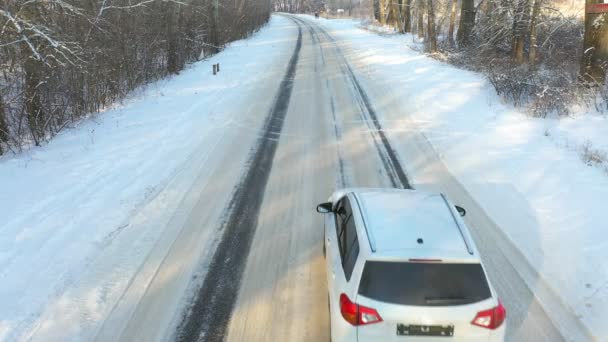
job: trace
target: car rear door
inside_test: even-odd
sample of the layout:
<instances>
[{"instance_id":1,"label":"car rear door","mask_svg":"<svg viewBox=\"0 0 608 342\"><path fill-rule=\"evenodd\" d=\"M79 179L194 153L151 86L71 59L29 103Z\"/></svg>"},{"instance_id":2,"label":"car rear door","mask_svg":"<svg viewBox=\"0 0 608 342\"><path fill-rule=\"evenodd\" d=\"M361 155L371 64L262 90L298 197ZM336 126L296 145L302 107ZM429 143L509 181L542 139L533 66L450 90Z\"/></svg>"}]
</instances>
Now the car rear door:
<instances>
[{"instance_id":1,"label":"car rear door","mask_svg":"<svg viewBox=\"0 0 608 342\"><path fill-rule=\"evenodd\" d=\"M413 341L436 342L457 341L486 342L491 339L491 330L470 324L478 313L496 306L496 301L492 297L481 264L440 264L381 262L368 261L364 268L356 300L359 305L375 309L382 318L382 322L358 327L358 342L385 341Z\"/></svg>"},{"instance_id":2,"label":"car rear door","mask_svg":"<svg viewBox=\"0 0 608 342\"><path fill-rule=\"evenodd\" d=\"M356 341L356 329L343 319L340 310L340 297L343 293L352 298L357 294L357 289L356 282L352 276L359 252L359 245L355 227L355 221L349 199L345 196L336 206L334 223L330 225L326 225L326 246L327 268L329 291L330 313L332 338L335 340L341 340Z\"/></svg>"}]
</instances>

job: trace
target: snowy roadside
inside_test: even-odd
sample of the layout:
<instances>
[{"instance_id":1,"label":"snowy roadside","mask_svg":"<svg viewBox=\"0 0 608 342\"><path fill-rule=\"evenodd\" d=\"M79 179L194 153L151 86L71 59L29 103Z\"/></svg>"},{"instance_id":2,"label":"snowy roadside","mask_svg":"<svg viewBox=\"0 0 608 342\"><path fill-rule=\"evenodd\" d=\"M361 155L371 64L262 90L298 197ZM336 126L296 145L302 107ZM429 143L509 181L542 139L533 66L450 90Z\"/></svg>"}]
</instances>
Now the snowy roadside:
<instances>
[{"instance_id":1,"label":"snowy roadside","mask_svg":"<svg viewBox=\"0 0 608 342\"><path fill-rule=\"evenodd\" d=\"M170 246L172 241L159 241L177 236L180 227L166 227L176 211L188 212L195 203L183 200L192 185L213 182L201 178L202 170L220 167L209 163L211 154L222 154L224 133L236 124L231 118L238 116L240 124L253 131L261 121L254 117L247 123L245 104L281 58L293 45L293 25L288 19L273 16L269 24L251 38L233 43L227 49L211 59L194 64L173 78L151 85L139 95L59 135L44 147L32 149L18 156L6 156L0 159L0 301L0 341L29 340L91 340L119 301L157 245ZM211 65L221 61L221 73L217 76L211 75Z\"/></svg>"},{"instance_id":2,"label":"snowy roadside","mask_svg":"<svg viewBox=\"0 0 608 342\"><path fill-rule=\"evenodd\" d=\"M608 149L608 117L597 114L583 114L563 120L529 118L511 106L503 104L483 76L436 61L408 48L413 37L400 35L379 35L358 27L358 21L318 19L319 23L333 36L368 88L383 90L382 96L372 98L380 108L384 128L390 128L389 136L398 138L398 131L411 129L412 123L432 145L450 171L501 228L507 237L538 274L535 279L522 271L522 276L560 329L566 330L549 301L557 298L546 294L544 289L549 288L572 314L580 319L597 340L608 339L608 284L608 238L603 229L608 221L605 199L608 194L608 174L602 165L588 165L582 156L585 145L600 151ZM404 160L404 165L416 184L417 166ZM577 332L562 331L563 335L576 339ZM393 141L395 147L402 156L400 141Z\"/></svg>"}]
</instances>

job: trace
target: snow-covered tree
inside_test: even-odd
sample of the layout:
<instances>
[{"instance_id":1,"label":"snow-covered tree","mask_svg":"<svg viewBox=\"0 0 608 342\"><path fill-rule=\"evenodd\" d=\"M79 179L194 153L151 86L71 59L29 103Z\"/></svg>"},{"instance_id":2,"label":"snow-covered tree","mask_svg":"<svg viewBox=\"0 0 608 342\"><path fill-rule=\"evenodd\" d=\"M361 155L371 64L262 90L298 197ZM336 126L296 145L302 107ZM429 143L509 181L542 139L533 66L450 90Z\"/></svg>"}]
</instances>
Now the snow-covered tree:
<instances>
[{"instance_id":1,"label":"snow-covered tree","mask_svg":"<svg viewBox=\"0 0 608 342\"><path fill-rule=\"evenodd\" d=\"M271 0L241 0L229 1L207 0L0 0L0 149L17 148L24 143L39 144L88 113L94 112L122 98L138 86L181 71L187 63L197 60L200 56L217 52L225 43L249 35L269 19Z\"/></svg>"}]
</instances>

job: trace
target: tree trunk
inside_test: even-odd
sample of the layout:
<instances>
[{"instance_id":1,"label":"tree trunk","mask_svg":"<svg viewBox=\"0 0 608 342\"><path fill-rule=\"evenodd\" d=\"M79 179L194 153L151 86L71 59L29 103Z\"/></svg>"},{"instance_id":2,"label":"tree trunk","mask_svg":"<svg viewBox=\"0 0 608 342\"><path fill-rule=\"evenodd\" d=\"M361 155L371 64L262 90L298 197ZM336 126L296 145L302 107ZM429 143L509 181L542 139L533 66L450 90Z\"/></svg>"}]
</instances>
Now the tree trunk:
<instances>
[{"instance_id":1,"label":"tree trunk","mask_svg":"<svg viewBox=\"0 0 608 342\"><path fill-rule=\"evenodd\" d=\"M425 38L424 21L424 0L418 0L417 7L417 25L418 37L421 38Z\"/></svg>"},{"instance_id":2,"label":"tree trunk","mask_svg":"<svg viewBox=\"0 0 608 342\"><path fill-rule=\"evenodd\" d=\"M524 63L525 59L524 51L525 45L525 38L528 34L528 29L530 26L529 22L530 14L530 0L520 0L517 4L514 18L513 33L513 48L512 52L513 58L516 63L520 64Z\"/></svg>"},{"instance_id":3,"label":"tree trunk","mask_svg":"<svg viewBox=\"0 0 608 342\"><path fill-rule=\"evenodd\" d=\"M397 22L399 29L399 33L405 33L403 11L405 7L405 0L398 0L396 11L397 15Z\"/></svg>"},{"instance_id":4,"label":"tree trunk","mask_svg":"<svg viewBox=\"0 0 608 342\"><path fill-rule=\"evenodd\" d=\"M403 32L400 26L400 14L399 12L397 0L389 0L391 5L390 8L390 24L393 28L397 28L399 32Z\"/></svg>"},{"instance_id":5,"label":"tree trunk","mask_svg":"<svg viewBox=\"0 0 608 342\"><path fill-rule=\"evenodd\" d=\"M451 7L450 17L449 22L448 37L448 41L449 45L453 47L455 44L454 39L455 25L457 10L457 0L452 0Z\"/></svg>"},{"instance_id":6,"label":"tree trunk","mask_svg":"<svg viewBox=\"0 0 608 342\"><path fill-rule=\"evenodd\" d=\"M586 0L585 29L583 57L581 65L581 74L584 80L599 85L603 85L605 80L606 72L606 67L608 63L608 13L605 7L600 5L600 0Z\"/></svg>"},{"instance_id":7,"label":"tree trunk","mask_svg":"<svg viewBox=\"0 0 608 342\"><path fill-rule=\"evenodd\" d=\"M411 32L411 25L412 27L411 18L411 6L412 0L404 0L404 6L402 10L403 11L404 19L404 23L403 30L406 34L407 33Z\"/></svg>"},{"instance_id":8,"label":"tree trunk","mask_svg":"<svg viewBox=\"0 0 608 342\"><path fill-rule=\"evenodd\" d=\"M460 22L457 34L457 40L460 47L468 46L471 42L471 35L475 25L476 13L475 5L473 0L462 0L461 9L461 15Z\"/></svg>"},{"instance_id":9,"label":"tree trunk","mask_svg":"<svg viewBox=\"0 0 608 342\"><path fill-rule=\"evenodd\" d=\"M514 61L518 64L523 64L525 60L524 55L524 34L520 34L514 38L513 53L513 57Z\"/></svg>"},{"instance_id":10,"label":"tree trunk","mask_svg":"<svg viewBox=\"0 0 608 342\"><path fill-rule=\"evenodd\" d=\"M381 25L385 25L386 23L385 8L386 10L386 1L388 0L379 0L379 7L380 23Z\"/></svg>"},{"instance_id":11,"label":"tree trunk","mask_svg":"<svg viewBox=\"0 0 608 342\"><path fill-rule=\"evenodd\" d=\"M164 8L165 6L165 14L167 26L166 31L167 39L166 37L167 53L167 71L171 74L176 74L180 71L178 51L178 36L176 33L176 27L178 24L178 13L180 5L172 2L166 2Z\"/></svg>"},{"instance_id":12,"label":"tree trunk","mask_svg":"<svg viewBox=\"0 0 608 342\"><path fill-rule=\"evenodd\" d=\"M25 92L24 97L25 103L24 108L26 112L28 126L33 139L36 146L38 146L44 137L44 117L45 117L39 91L39 87L41 83L41 75L43 66L41 62L32 57L27 59L23 64L25 77Z\"/></svg>"},{"instance_id":13,"label":"tree trunk","mask_svg":"<svg viewBox=\"0 0 608 342\"><path fill-rule=\"evenodd\" d=\"M219 52L220 40L219 17L219 0L212 0L212 4L213 4L212 8L213 12L212 23L211 35L212 39L211 39L213 47L213 51L216 53Z\"/></svg>"},{"instance_id":14,"label":"tree trunk","mask_svg":"<svg viewBox=\"0 0 608 342\"><path fill-rule=\"evenodd\" d=\"M1 156L4 152L3 145L4 144L8 143L9 136L8 127L5 117L6 114L4 109L3 100L1 96L0 97L0 154Z\"/></svg>"},{"instance_id":15,"label":"tree trunk","mask_svg":"<svg viewBox=\"0 0 608 342\"><path fill-rule=\"evenodd\" d=\"M372 0L372 9L374 13L373 14L377 21L380 22L380 0Z\"/></svg>"},{"instance_id":16,"label":"tree trunk","mask_svg":"<svg viewBox=\"0 0 608 342\"><path fill-rule=\"evenodd\" d=\"M433 0L427 0L427 6L428 36L429 36L428 43L428 48L429 52L433 53L437 52L437 39L435 21L434 7Z\"/></svg>"},{"instance_id":17,"label":"tree trunk","mask_svg":"<svg viewBox=\"0 0 608 342\"><path fill-rule=\"evenodd\" d=\"M530 25L530 40L529 59L530 63L535 64L537 57L537 28L536 28L538 21L538 17L540 13L542 2L542 0L535 0L531 18Z\"/></svg>"},{"instance_id":18,"label":"tree trunk","mask_svg":"<svg viewBox=\"0 0 608 342\"><path fill-rule=\"evenodd\" d=\"M387 11L386 16L387 20L386 21L388 26L394 27L394 1L396 0L386 0L387 2Z\"/></svg>"}]
</instances>

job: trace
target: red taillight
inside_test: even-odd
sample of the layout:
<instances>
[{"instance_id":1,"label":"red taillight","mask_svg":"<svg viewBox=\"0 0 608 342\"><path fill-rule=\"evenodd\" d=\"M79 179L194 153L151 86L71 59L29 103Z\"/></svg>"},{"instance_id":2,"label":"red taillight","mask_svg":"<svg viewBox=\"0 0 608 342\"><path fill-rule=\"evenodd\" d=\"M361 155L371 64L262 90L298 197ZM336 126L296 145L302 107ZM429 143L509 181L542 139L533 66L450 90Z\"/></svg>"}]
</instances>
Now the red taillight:
<instances>
[{"instance_id":1,"label":"red taillight","mask_svg":"<svg viewBox=\"0 0 608 342\"><path fill-rule=\"evenodd\" d=\"M496 329L500 327L504 321L506 317L506 309L499 300L499 305L491 309L479 312L473 320L471 324L481 327L491 329Z\"/></svg>"},{"instance_id":2,"label":"red taillight","mask_svg":"<svg viewBox=\"0 0 608 342\"><path fill-rule=\"evenodd\" d=\"M369 324L377 323L382 321L382 319L375 309L369 308L355 303L350 300L346 294L340 294L340 310L342 315L344 319L352 325L357 326Z\"/></svg>"},{"instance_id":3,"label":"red taillight","mask_svg":"<svg viewBox=\"0 0 608 342\"><path fill-rule=\"evenodd\" d=\"M346 321L353 325L358 325L358 309L357 304L351 302L349 298L344 294L340 294L340 310L342 315Z\"/></svg>"}]
</instances>

